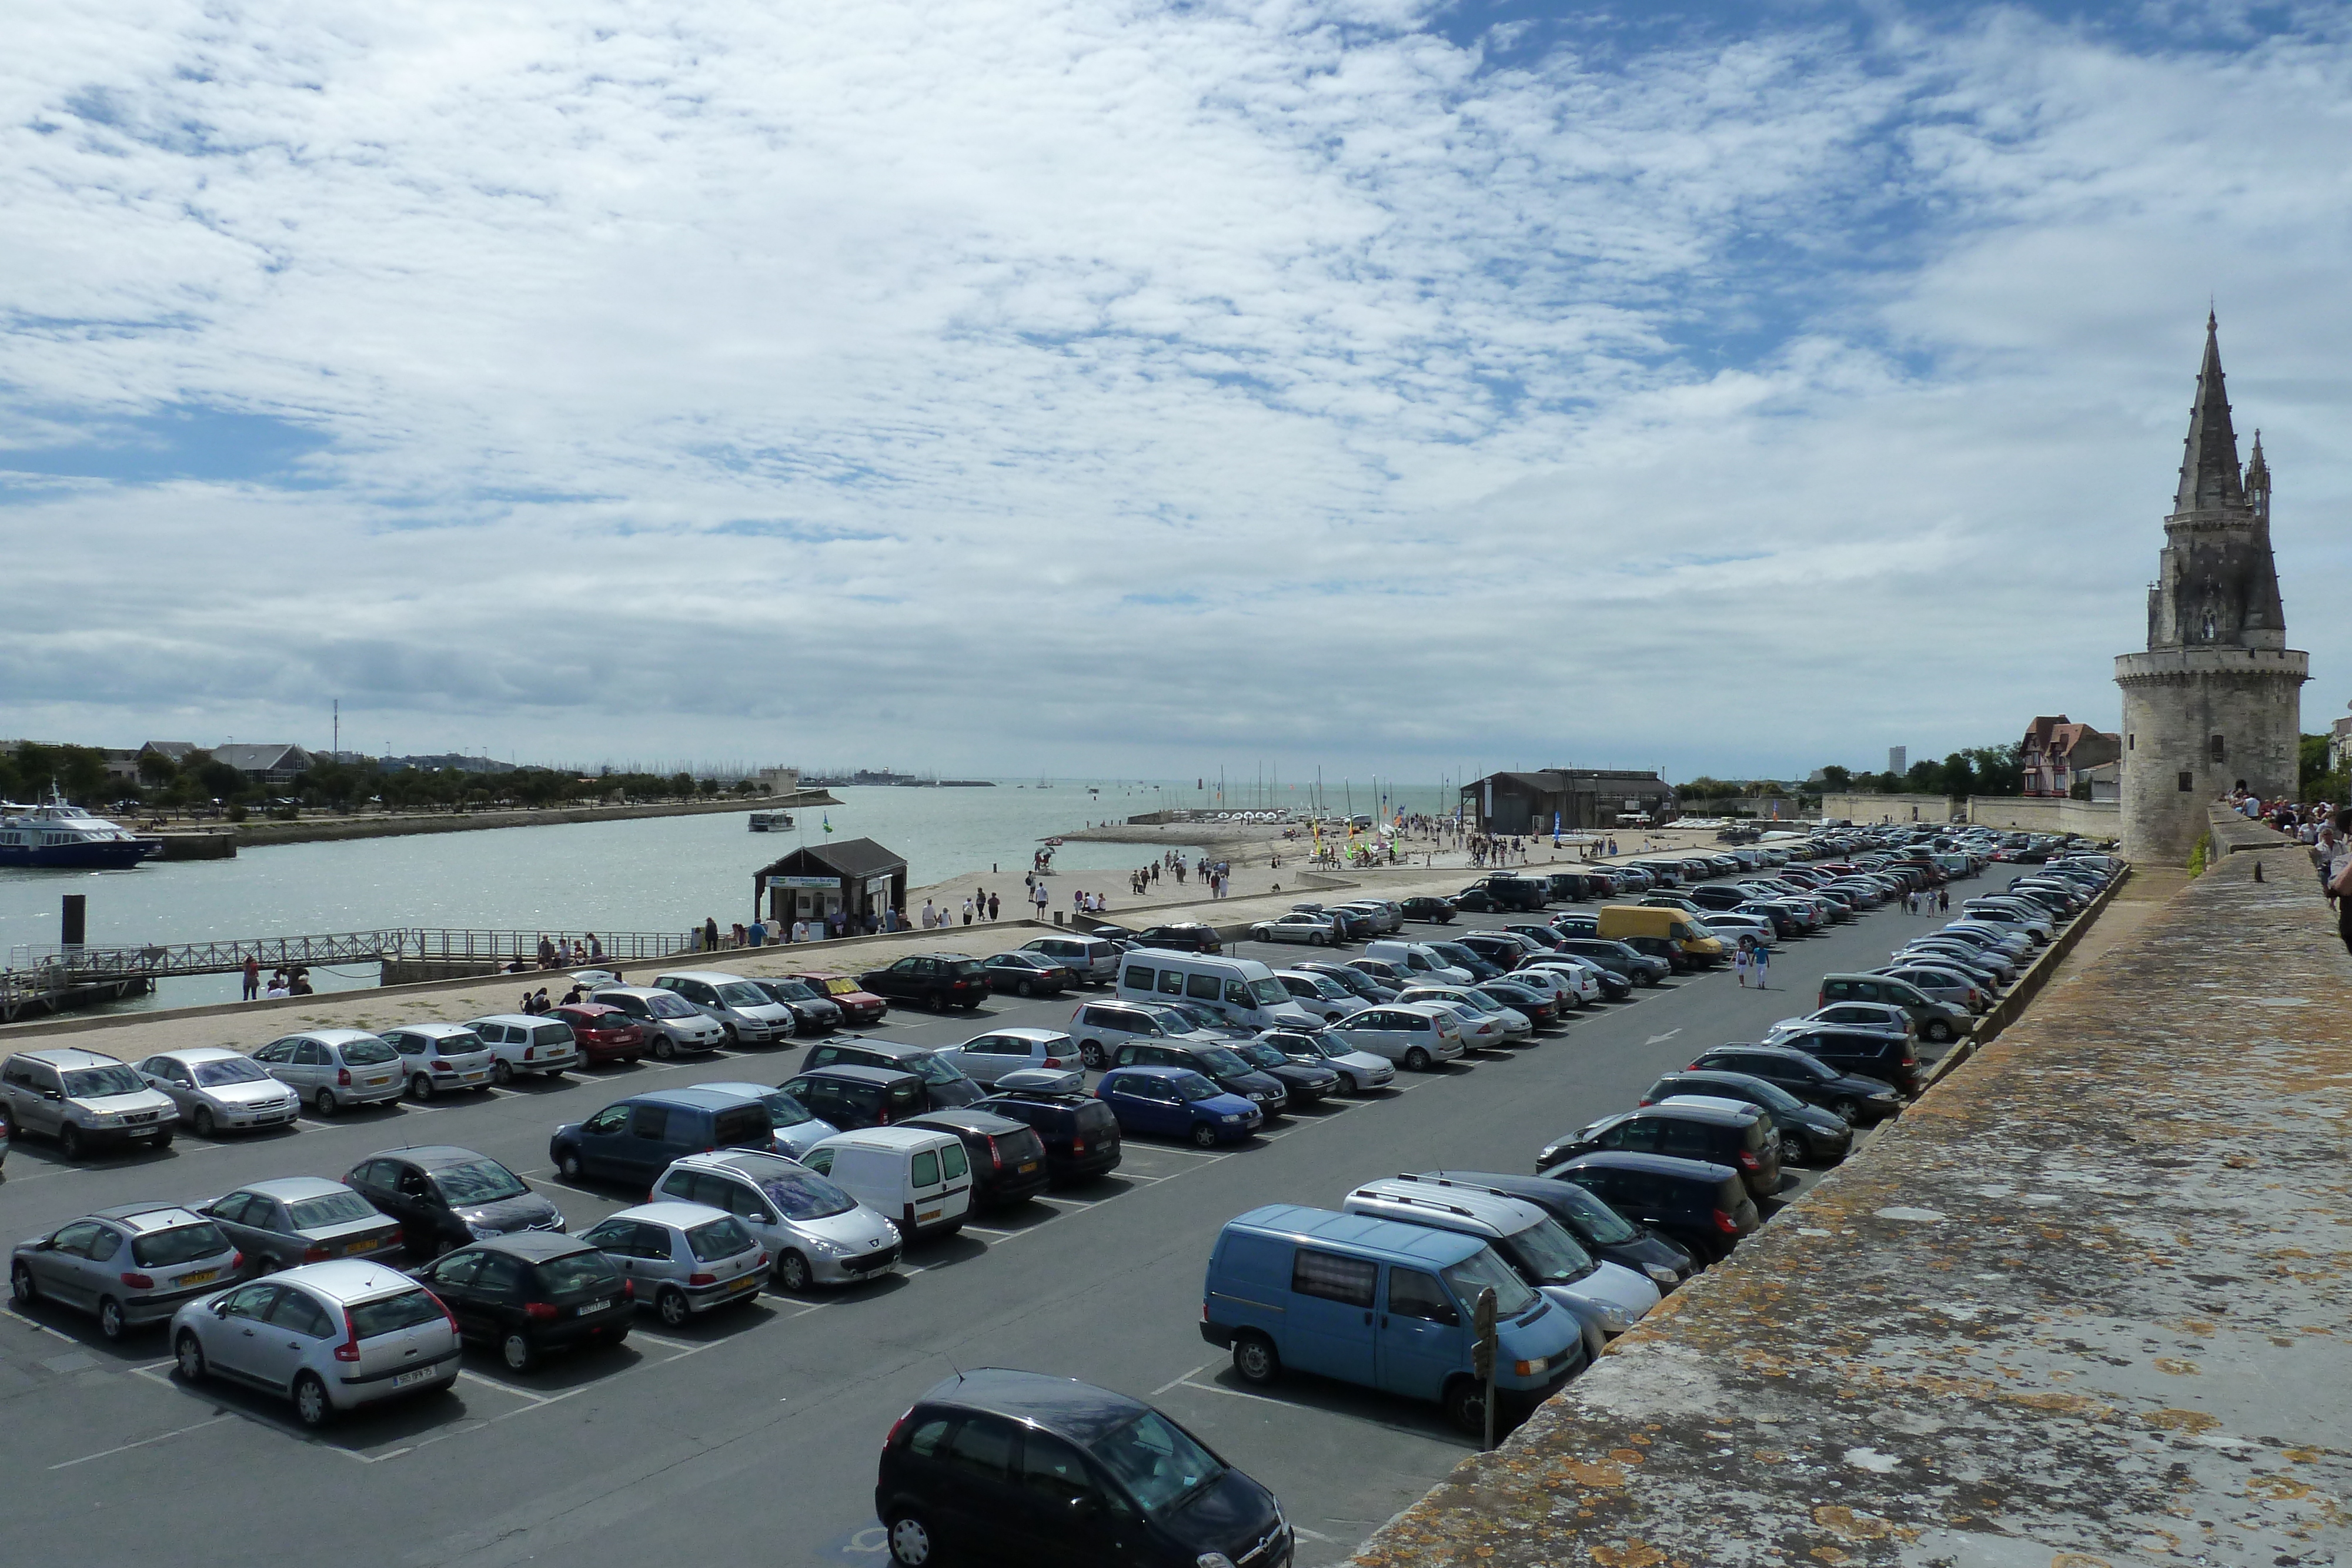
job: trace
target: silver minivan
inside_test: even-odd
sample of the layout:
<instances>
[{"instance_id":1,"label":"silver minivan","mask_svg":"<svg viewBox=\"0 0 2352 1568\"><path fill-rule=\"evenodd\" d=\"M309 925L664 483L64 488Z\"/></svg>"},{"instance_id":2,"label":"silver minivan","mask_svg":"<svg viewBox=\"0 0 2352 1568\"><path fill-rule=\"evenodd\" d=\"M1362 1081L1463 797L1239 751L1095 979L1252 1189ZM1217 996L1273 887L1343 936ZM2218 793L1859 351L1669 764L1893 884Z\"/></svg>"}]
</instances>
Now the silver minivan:
<instances>
[{"instance_id":1,"label":"silver minivan","mask_svg":"<svg viewBox=\"0 0 2352 1568\"><path fill-rule=\"evenodd\" d=\"M609 1217L582 1234L581 1239L607 1254L625 1280L635 1283L637 1304L651 1306L667 1327L681 1327L699 1312L755 1300L768 1271L768 1253L742 1222L727 1211L695 1202L655 1201L627 1208Z\"/></svg>"},{"instance_id":2,"label":"silver minivan","mask_svg":"<svg viewBox=\"0 0 2352 1568\"><path fill-rule=\"evenodd\" d=\"M655 977L652 987L678 995L724 1029L729 1044L763 1045L791 1039L797 1028L797 1017L792 1007L772 997L759 986L738 975L715 971L678 971Z\"/></svg>"},{"instance_id":3,"label":"silver minivan","mask_svg":"<svg viewBox=\"0 0 2352 1568\"><path fill-rule=\"evenodd\" d=\"M772 1275L782 1289L801 1293L816 1285L838 1286L865 1281L888 1271L898 1259L902 1246L898 1228L884 1215L860 1202L834 1182L788 1158L750 1151L727 1150L687 1155L673 1163L653 1185L656 1197L704 1205L730 1213L767 1247L772 1259Z\"/></svg>"},{"instance_id":4,"label":"silver minivan","mask_svg":"<svg viewBox=\"0 0 2352 1568\"><path fill-rule=\"evenodd\" d=\"M312 1106L321 1117L331 1117L349 1106L384 1103L399 1099L407 1088L400 1053L372 1032L347 1029L324 1029L282 1037L252 1052L253 1060Z\"/></svg>"},{"instance_id":5,"label":"silver minivan","mask_svg":"<svg viewBox=\"0 0 2352 1568\"><path fill-rule=\"evenodd\" d=\"M178 1113L172 1100L146 1082L136 1070L107 1055L69 1048L26 1051L11 1056L0 1069L0 1097L5 1097L10 1119L18 1134L34 1133L58 1139L68 1160L78 1159L95 1145L137 1141L159 1149L170 1145Z\"/></svg>"},{"instance_id":6,"label":"silver minivan","mask_svg":"<svg viewBox=\"0 0 2352 1568\"><path fill-rule=\"evenodd\" d=\"M1116 979L1121 949L1110 941L1102 938L1078 935L1041 936L1024 945L1020 951L1033 953L1058 964L1069 971L1077 984L1108 985Z\"/></svg>"},{"instance_id":7,"label":"silver minivan","mask_svg":"<svg viewBox=\"0 0 2352 1568\"><path fill-rule=\"evenodd\" d=\"M651 988L616 987L596 990L588 999L615 1007L637 1023L649 1036L654 1055L666 1061L684 1052L716 1051L725 1042L725 1029L681 997L668 990Z\"/></svg>"}]
</instances>

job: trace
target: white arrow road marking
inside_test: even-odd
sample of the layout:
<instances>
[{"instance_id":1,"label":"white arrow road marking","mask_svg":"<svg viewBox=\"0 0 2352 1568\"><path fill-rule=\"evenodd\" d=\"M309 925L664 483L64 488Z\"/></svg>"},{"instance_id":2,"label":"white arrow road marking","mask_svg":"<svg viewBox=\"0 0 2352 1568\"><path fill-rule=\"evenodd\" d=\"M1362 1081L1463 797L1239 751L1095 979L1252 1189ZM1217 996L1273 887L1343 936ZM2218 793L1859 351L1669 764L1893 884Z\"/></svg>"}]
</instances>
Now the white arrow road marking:
<instances>
[{"instance_id":1,"label":"white arrow road marking","mask_svg":"<svg viewBox=\"0 0 2352 1568\"><path fill-rule=\"evenodd\" d=\"M1671 1040L1683 1031L1680 1028L1664 1033L1651 1036L1644 1042L1645 1046L1653 1046Z\"/></svg>"}]
</instances>

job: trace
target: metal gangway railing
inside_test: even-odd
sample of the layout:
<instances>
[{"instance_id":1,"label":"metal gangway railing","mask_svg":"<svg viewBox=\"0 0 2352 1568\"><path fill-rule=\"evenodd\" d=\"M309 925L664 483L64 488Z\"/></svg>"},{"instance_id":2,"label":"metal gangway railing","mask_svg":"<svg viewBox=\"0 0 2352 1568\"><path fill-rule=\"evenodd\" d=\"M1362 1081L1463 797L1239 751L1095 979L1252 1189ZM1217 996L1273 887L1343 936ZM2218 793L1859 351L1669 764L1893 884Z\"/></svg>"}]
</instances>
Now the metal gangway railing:
<instances>
[{"instance_id":1,"label":"metal gangway railing","mask_svg":"<svg viewBox=\"0 0 2352 1568\"><path fill-rule=\"evenodd\" d=\"M68 986L115 980L237 972L253 961L265 969L320 967L409 958L540 961L545 942L561 963L571 964L578 952L615 959L662 957L692 949L697 933L596 933L520 929L386 928L373 931L122 946L19 945L11 948L7 970L0 973L0 992L59 990Z\"/></svg>"}]
</instances>

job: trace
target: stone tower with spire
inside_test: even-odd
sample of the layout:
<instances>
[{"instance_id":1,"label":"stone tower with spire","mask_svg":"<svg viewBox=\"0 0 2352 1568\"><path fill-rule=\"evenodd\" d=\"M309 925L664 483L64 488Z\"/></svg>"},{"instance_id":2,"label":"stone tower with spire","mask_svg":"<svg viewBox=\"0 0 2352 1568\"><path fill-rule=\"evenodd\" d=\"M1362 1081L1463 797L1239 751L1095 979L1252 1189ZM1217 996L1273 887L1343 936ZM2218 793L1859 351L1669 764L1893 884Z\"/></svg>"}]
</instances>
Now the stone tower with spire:
<instances>
[{"instance_id":1,"label":"stone tower with spire","mask_svg":"<svg viewBox=\"0 0 2352 1568\"><path fill-rule=\"evenodd\" d=\"M2264 800L2293 793L2297 784L2300 685L2308 678L2308 653L2288 649L2270 531L2270 478L2257 432L2249 462L2242 472L2218 349L2217 324L2210 313L2173 511L2166 520L2158 576L2148 591L2147 651L2118 656L2115 674L2122 692L2121 833L2126 856L2160 863L2184 862L2206 828L2205 807L2241 780Z\"/></svg>"}]
</instances>

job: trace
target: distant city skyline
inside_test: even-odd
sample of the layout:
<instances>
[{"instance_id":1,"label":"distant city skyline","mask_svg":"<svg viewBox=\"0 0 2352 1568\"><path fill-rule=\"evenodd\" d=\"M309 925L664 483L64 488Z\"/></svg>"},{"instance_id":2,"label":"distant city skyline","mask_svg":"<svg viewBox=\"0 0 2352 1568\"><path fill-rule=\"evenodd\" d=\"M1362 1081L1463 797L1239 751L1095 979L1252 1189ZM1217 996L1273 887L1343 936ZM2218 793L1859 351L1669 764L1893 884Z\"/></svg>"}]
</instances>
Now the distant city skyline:
<instances>
[{"instance_id":1,"label":"distant city skyline","mask_svg":"<svg viewBox=\"0 0 2352 1568\"><path fill-rule=\"evenodd\" d=\"M2239 426L2263 434L2286 617L2312 657L2303 728L2323 731L2352 695L2352 391L2340 108L2352 89L2352 17L2341 10L1700 4L1653 16L1475 0L1307 0L1277 9L1067 1L1007 30L1001 9L958 3L645 13L611 0L412 18L338 0L267 16L126 0L16 18L0 135L0 507L12 549L0 643L0 732L101 744L221 734L329 748L337 698L344 747L535 757L855 758L959 777L1181 776L1213 759L1421 777L1570 764L1774 779L2013 741L2036 714L2116 727L2112 652L2137 644L2210 301L2220 310Z\"/></svg>"}]
</instances>

